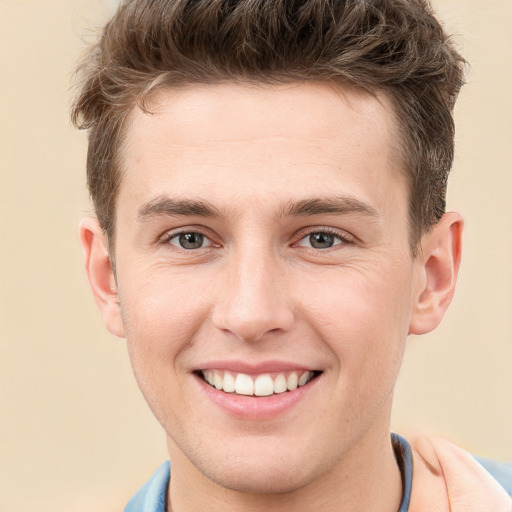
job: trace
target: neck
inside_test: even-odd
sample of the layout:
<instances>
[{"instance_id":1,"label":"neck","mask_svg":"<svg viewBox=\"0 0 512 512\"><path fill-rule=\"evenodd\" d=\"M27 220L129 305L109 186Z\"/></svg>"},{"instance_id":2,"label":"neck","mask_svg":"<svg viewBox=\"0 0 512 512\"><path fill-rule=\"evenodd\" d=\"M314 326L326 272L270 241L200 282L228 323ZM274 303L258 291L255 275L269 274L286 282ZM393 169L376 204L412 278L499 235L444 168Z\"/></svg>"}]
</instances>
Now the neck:
<instances>
[{"instance_id":1,"label":"neck","mask_svg":"<svg viewBox=\"0 0 512 512\"><path fill-rule=\"evenodd\" d=\"M378 438L374 436L366 436L346 453L343 458L331 470L301 487L289 492L268 494L241 492L218 485L197 470L176 446L170 441L169 447L172 454L172 475L169 490L169 512L197 512L207 510L214 512L254 512L264 510L268 512L291 512L315 510L321 510L325 512L354 512L363 510L369 512L397 512L402 494L401 478L388 431Z\"/></svg>"}]
</instances>

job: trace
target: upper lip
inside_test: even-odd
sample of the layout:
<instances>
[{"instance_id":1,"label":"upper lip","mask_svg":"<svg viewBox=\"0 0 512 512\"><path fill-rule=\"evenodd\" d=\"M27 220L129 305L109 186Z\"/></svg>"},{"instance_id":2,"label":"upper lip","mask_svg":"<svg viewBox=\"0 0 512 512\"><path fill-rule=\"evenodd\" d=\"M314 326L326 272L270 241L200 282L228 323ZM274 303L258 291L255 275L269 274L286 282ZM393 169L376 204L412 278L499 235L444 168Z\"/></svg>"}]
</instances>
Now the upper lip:
<instances>
[{"instance_id":1,"label":"upper lip","mask_svg":"<svg viewBox=\"0 0 512 512\"><path fill-rule=\"evenodd\" d=\"M257 362L250 362L239 360L217 360L202 363L193 370L218 370L231 371L235 373L256 374L260 374L269 372L302 371L318 371L318 368L313 368L309 365L306 365L289 361L280 361L272 360Z\"/></svg>"}]
</instances>

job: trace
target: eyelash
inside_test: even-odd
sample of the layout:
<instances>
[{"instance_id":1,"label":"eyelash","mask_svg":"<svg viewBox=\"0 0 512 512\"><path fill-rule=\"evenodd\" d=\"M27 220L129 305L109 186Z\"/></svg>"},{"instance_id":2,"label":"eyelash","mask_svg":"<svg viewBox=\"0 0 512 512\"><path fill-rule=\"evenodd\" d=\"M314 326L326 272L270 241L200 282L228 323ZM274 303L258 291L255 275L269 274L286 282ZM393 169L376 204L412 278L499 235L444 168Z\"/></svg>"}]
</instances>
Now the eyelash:
<instances>
[{"instance_id":1,"label":"eyelash","mask_svg":"<svg viewBox=\"0 0 512 512\"><path fill-rule=\"evenodd\" d=\"M336 243L331 247L322 249L318 249L313 247L304 247L304 248L315 251L326 251L329 249L342 245L349 245L354 243L355 239L347 233L341 232L337 230L331 228L325 227L315 227L301 232L299 240L292 245L297 246L304 240L312 235L317 234L327 234L332 236L338 239L340 243Z\"/></svg>"},{"instance_id":2,"label":"eyelash","mask_svg":"<svg viewBox=\"0 0 512 512\"><path fill-rule=\"evenodd\" d=\"M302 247L307 250L324 252L341 245L349 245L354 243L355 241L353 237L345 233L340 233L339 231L325 227L317 228L310 228L299 233L300 238L290 246L295 247ZM178 250L187 251L185 252L214 247L220 247L220 244L217 244L213 241L211 236L201 229L195 228L188 229L184 229L167 233L161 238L160 243L164 245L172 245ZM191 234L200 235L210 242L210 245L206 247L190 248L181 247L177 244L173 244L171 241L183 235L193 235ZM302 246L299 244L308 237L316 234L326 234L334 237L340 242L334 243L331 247L321 248L317 248L309 246Z\"/></svg>"},{"instance_id":3,"label":"eyelash","mask_svg":"<svg viewBox=\"0 0 512 512\"><path fill-rule=\"evenodd\" d=\"M171 241L183 235L192 235L190 234L200 235L210 242L212 246L219 245L214 243L211 238L208 234L201 230L197 228L193 228L191 229L183 229L179 231L174 231L166 234L161 238L161 243L165 245L166 244L173 245ZM178 250L191 251L195 249L187 249L176 245ZM201 247L197 249L205 249L205 247Z\"/></svg>"}]
</instances>

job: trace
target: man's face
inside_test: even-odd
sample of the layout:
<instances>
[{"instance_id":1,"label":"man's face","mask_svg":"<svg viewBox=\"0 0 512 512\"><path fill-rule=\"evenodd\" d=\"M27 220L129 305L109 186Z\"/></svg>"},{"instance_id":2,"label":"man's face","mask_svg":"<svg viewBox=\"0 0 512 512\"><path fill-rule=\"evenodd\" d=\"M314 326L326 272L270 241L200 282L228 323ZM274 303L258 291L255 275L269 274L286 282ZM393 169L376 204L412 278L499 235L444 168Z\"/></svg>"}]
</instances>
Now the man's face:
<instances>
[{"instance_id":1,"label":"man's face","mask_svg":"<svg viewBox=\"0 0 512 512\"><path fill-rule=\"evenodd\" d=\"M420 281L418 267L409 247L407 187L393 155L393 119L387 99L347 88L337 91L322 84L273 87L230 85L194 87L160 93L154 99L151 116L136 109L131 116L123 158L124 173L117 203L115 252L118 290L124 329L135 374L145 398L167 432L173 468L186 467L190 475L198 471L223 486L248 491L282 492L303 486L350 459L360 458L389 435L389 414L394 383L400 365ZM253 388L265 396L252 396ZM305 384L294 389L298 378Z\"/></svg>"}]
</instances>

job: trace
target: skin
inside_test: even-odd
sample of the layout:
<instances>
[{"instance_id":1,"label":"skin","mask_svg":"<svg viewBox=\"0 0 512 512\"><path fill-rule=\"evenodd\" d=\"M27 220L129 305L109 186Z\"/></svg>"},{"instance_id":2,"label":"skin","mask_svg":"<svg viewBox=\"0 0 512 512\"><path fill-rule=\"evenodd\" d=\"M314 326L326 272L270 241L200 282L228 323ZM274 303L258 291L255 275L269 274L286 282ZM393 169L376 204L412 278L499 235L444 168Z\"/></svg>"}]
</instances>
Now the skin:
<instances>
[{"instance_id":1,"label":"skin","mask_svg":"<svg viewBox=\"0 0 512 512\"><path fill-rule=\"evenodd\" d=\"M83 219L80 230L90 284L108 329L118 336L125 337L137 381L150 407L166 431L172 467L169 501L175 511L307 510L344 511L396 511L401 498L401 482L390 441L389 427L393 390L409 334L421 334L437 327L452 297L460 256L462 221L458 214L448 213L422 240L418 257L412 257L409 241L407 186L395 157L394 115L386 97L370 95L352 88L334 89L322 84L293 85L276 87L227 84L160 92L154 97L151 116L135 107L129 120L116 218L116 279L113 274L106 242L95 218ZM267 419L234 417L202 393L204 384L194 371L218 360L295 365L321 372L298 403ZM204 244L198 249L181 248L179 232L204 234ZM311 247L312 233L328 233L332 247ZM190 210L190 201L208 205L209 211Z\"/></svg>"}]
</instances>

